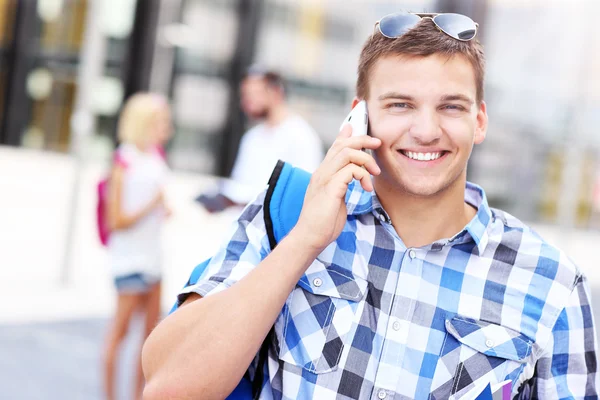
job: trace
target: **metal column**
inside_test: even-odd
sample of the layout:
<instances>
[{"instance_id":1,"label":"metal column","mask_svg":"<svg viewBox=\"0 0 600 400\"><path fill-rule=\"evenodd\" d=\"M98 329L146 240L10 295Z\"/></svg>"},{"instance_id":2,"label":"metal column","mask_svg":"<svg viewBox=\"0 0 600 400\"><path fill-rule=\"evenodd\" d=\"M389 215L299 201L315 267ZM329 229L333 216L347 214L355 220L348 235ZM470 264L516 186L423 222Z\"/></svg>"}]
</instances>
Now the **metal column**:
<instances>
[{"instance_id":1,"label":"metal column","mask_svg":"<svg viewBox=\"0 0 600 400\"><path fill-rule=\"evenodd\" d=\"M62 266L58 284L67 285L69 281L72 264L73 249L71 245L76 231L76 216L78 212L79 204L78 200L81 187L81 172L83 163L82 154L82 149L85 139L94 134L96 125L95 116L92 109L92 102L94 85L102 75L106 56L106 40L102 32L101 21L103 0L88 0L85 26L84 43L82 47L80 63L77 80L77 96L75 102L75 109L71 118L71 153L75 159L74 183L71 191L70 206L71 213L67 222L66 243L63 255Z\"/></svg>"},{"instance_id":2,"label":"metal column","mask_svg":"<svg viewBox=\"0 0 600 400\"><path fill-rule=\"evenodd\" d=\"M3 119L0 126L0 144L18 146L21 141L21 137L26 127L30 110L26 90L26 82L27 76L34 52L32 48L37 45L36 33L40 26L37 17L37 0L29 0L25 1L16 1L15 19L13 25L13 39L11 45L6 54L6 60L8 65L6 78L7 88L4 103Z\"/></svg>"},{"instance_id":3,"label":"metal column","mask_svg":"<svg viewBox=\"0 0 600 400\"><path fill-rule=\"evenodd\" d=\"M123 68L122 79L124 92L123 105L129 97L137 92L150 90L150 83L152 66L160 6L160 0L137 0L136 5L134 21L131 34L128 40L128 50L123 61ZM117 131L116 126L112 130L113 140L117 141Z\"/></svg>"},{"instance_id":4,"label":"metal column","mask_svg":"<svg viewBox=\"0 0 600 400\"><path fill-rule=\"evenodd\" d=\"M238 93L240 84L247 68L253 62L260 22L263 0L239 0L237 9L238 21L238 30L235 51L227 77L230 94L225 126L222 135L223 140L216 173L221 176L229 176L231 172L241 138L244 132L245 118L241 109Z\"/></svg>"},{"instance_id":5,"label":"metal column","mask_svg":"<svg viewBox=\"0 0 600 400\"><path fill-rule=\"evenodd\" d=\"M125 99L139 91L145 91L149 90L152 65L160 7L160 0L138 0L136 5L135 18L133 27L129 41L128 51L124 63L124 72L123 76Z\"/></svg>"}]
</instances>

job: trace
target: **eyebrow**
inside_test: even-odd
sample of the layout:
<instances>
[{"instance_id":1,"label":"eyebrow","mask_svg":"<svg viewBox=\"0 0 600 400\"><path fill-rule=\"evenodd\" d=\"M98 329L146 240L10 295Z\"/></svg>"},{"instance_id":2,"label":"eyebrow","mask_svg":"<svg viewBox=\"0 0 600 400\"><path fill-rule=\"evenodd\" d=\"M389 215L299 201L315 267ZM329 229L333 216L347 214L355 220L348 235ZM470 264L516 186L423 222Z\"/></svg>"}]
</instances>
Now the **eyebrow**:
<instances>
[{"instance_id":1,"label":"eyebrow","mask_svg":"<svg viewBox=\"0 0 600 400\"><path fill-rule=\"evenodd\" d=\"M467 103L472 106L475 102L475 101L469 97L465 95L459 94L452 94L450 95L446 95L441 97L441 101L443 102L450 101L462 101Z\"/></svg>"},{"instance_id":2,"label":"eyebrow","mask_svg":"<svg viewBox=\"0 0 600 400\"><path fill-rule=\"evenodd\" d=\"M382 101L392 99L400 100L413 101L415 100L413 96L408 95L397 92L388 92L379 96L377 100ZM445 95L440 98L440 101L444 102L451 101L462 101L471 105L475 103L473 99L468 96L461 94L448 94L450 95Z\"/></svg>"},{"instance_id":3,"label":"eyebrow","mask_svg":"<svg viewBox=\"0 0 600 400\"><path fill-rule=\"evenodd\" d=\"M396 99L403 100L414 101L414 97L400 93L396 92L388 92L379 96L378 99L380 101L391 99Z\"/></svg>"}]
</instances>

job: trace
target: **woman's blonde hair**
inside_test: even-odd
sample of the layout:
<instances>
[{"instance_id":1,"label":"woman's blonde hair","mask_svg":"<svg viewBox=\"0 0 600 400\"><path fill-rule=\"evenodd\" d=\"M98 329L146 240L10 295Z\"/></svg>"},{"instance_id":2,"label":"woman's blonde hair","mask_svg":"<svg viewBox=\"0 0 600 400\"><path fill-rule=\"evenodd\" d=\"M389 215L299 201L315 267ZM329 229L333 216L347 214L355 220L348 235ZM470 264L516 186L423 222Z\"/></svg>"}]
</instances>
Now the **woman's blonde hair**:
<instances>
[{"instance_id":1,"label":"woman's blonde hair","mask_svg":"<svg viewBox=\"0 0 600 400\"><path fill-rule=\"evenodd\" d=\"M168 107L168 102L166 98L160 94L148 93L136 93L128 99L122 110L118 124L118 137L119 141L127 143L140 143L148 133L149 125L154 114Z\"/></svg>"}]
</instances>

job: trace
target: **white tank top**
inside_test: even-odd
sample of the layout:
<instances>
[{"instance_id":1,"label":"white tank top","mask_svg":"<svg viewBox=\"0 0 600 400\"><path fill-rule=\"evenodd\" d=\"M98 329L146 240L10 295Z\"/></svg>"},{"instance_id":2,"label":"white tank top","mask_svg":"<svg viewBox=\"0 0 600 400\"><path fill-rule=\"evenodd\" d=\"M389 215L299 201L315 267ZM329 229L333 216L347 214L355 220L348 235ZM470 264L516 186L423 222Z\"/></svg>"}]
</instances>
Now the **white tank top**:
<instances>
[{"instance_id":1,"label":"white tank top","mask_svg":"<svg viewBox=\"0 0 600 400\"><path fill-rule=\"evenodd\" d=\"M165 218L164 209L157 208L127 229L111 232L108 243L109 257L113 276L117 277L137 273L149 274L158 277L161 273L161 230ZM136 213L148 204L164 187L168 173L168 168L163 158L158 151L141 152L135 145L123 144L118 149L119 159L124 165L124 171L121 195L121 205L124 213L129 214Z\"/></svg>"}]
</instances>

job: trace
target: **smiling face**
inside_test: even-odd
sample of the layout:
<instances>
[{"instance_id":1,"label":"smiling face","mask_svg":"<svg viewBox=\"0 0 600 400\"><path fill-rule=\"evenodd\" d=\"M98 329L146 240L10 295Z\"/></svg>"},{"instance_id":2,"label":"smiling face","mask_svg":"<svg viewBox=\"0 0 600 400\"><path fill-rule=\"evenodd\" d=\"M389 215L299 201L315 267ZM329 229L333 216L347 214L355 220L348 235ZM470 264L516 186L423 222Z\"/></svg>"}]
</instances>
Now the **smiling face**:
<instances>
[{"instance_id":1,"label":"smiling face","mask_svg":"<svg viewBox=\"0 0 600 400\"><path fill-rule=\"evenodd\" d=\"M476 82L472 65L460 55L449 58L438 54L427 56L389 56L378 59L370 72L369 93L367 99L371 135L382 140L382 146L373 154L383 173L375 181L378 190L398 191L417 196L433 196L458 185L464 190L467 163L474 145L484 141L487 127L486 105L483 101L478 105Z\"/></svg>"}]
</instances>

